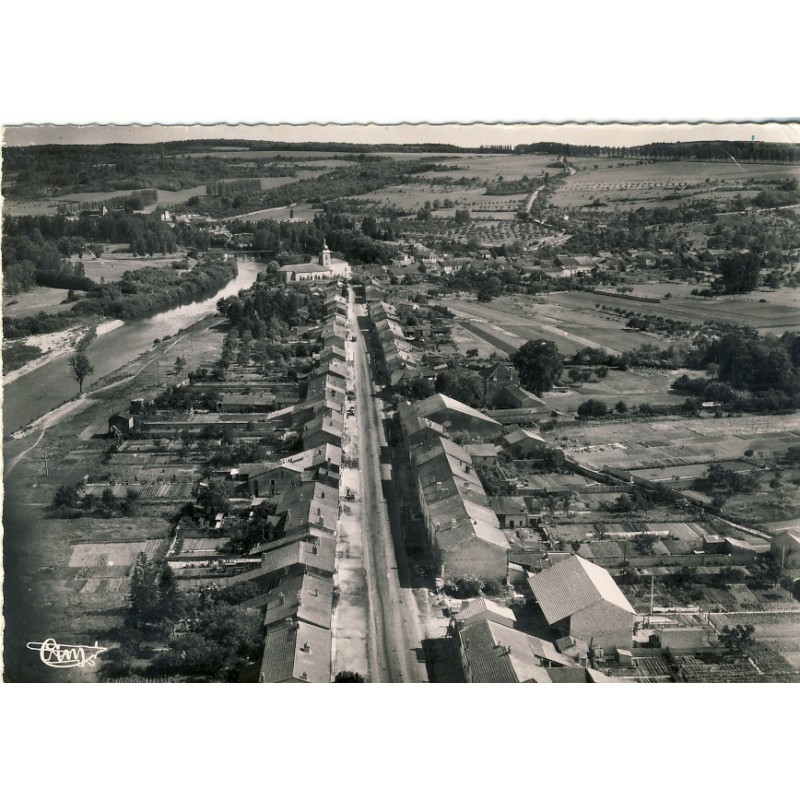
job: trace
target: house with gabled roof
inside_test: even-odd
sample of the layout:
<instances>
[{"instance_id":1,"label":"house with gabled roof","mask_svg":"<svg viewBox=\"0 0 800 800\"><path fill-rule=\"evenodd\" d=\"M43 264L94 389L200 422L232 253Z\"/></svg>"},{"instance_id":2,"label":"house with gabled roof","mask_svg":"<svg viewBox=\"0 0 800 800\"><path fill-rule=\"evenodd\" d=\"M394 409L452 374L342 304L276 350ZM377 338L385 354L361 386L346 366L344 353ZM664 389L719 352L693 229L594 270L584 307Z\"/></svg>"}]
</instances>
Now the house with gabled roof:
<instances>
[{"instance_id":1,"label":"house with gabled roof","mask_svg":"<svg viewBox=\"0 0 800 800\"><path fill-rule=\"evenodd\" d=\"M423 517L438 571L442 577L457 577L472 573L482 578L505 581L507 574L507 554L510 547L489 504L481 482L474 469L469 454L464 448L445 438L424 443L410 453Z\"/></svg>"},{"instance_id":2,"label":"house with gabled roof","mask_svg":"<svg viewBox=\"0 0 800 800\"><path fill-rule=\"evenodd\" d=\"M548 451L548 445L538 432L532 429L527 429L519 428L510 432L503 437L506 451L514 457L519 458L542 455Z\"/></svg>"},{"instance_id":3,"label":"house with gabled roof","mask_svg":"<svg viewBox=\"0 0 800 800\"><path fill-rule=\"evenodd\" d=\"M495 602L484 596L462 601L462 609L452 612L455 623L462 626L470 625L481 620L489 620L513 628L517 618L510 608Z\"/></svg>"},{"instance_id":4,"label":"house with gabled roof","mask_svg":"<svg viewBox=\"0 0 800 800\"><path fill-rule=\"evenodd\" d=\"M329 683L331 679L331 631L302 621L289 620L269 628L265 638L264 651L259 676L259 683Z\"/></svg>"},{"instance_id":5,"label":"house with gabled roof","mask_svg":"<svg viewBox=\"0 0 800 800\"><path fill-rule=\"evenodd\" d=\"M575 660L558 652L552 643L489 619L482 619L466 626L456 626L462 664L467 682L476 683L586 683L587 679L585 668Z\"/></svg>"},{"instance_id":6,"label":"house with gabled roof","mask_svg":"<svg viewBox=\"0 0 800 800\"><path fill-rule=\"evenodd\" d=\"M302 622L325 629L331 628L333 593L333 581L332 577L307 574L284 577L263 599L264 624L266 628L291 620Z\"/></svg>"},{"instance_id":7,"label":"house with gabled roof","mask_svg":"<svg viewBox=\"0 0 800 800\"><path fill-rule=\"evenodd\" d=\"M626 649L631 647L633 628L636 612L607 570L578 556L574 555L530 577L528 582L535 599L549 624L563 636L572 636L585 642L591 647L605 650Z\"/></svg>"},{"instance_id":8,"label":"house with gabled roof","mask_svg":"<svg viewBox=\"0 0 800 800\"><path fill-rule=\"evenodd\" d=\"M786 568L800 567L800 533L796 530L785 530L777 533L773 536L770 546L770 551L780 565Z\"/></svg>"},{"instance_id":9,"label":"house with gabled roof","mask_svg":"<svg viewBox=\"0 0 800 800\"><path fill-rule=\"evenodd\" d=\"M501 427L500 423L477 410L444 394L438 393L414 404L414 410L417 415L441 424L449 432L457 431L485 436L490 436L499 432Z\"/></svg>"},{"instance_id":10,"label":"house with gabled roof","mask_svg":"<svg viewBox=\"0 0 800 800\"><path fill-rule=\"evenodd\" d=\"M292 542L263 553L260 565L232 576L218 578L218 584L223 587L229 587L254 581L258 586L268 589L276 585L280 579L288 575L308 573L331 577L335 571L335 539L331 536L309 537L305 535L304 539L313 537L313 541L295 541L296 537L292 537Z\"/></svg>"}]
</instances>

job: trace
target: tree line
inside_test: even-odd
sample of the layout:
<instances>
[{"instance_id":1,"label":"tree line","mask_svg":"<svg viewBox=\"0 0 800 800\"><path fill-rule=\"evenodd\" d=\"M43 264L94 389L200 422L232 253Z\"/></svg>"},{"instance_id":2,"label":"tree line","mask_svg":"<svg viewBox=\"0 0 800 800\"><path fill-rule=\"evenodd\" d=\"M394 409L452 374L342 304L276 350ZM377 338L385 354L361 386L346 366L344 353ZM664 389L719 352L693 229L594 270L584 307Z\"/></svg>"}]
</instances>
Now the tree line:
<instances>
[{"instance_id":1,"label":"tree line","mask_svg":"<svg viewBox=\"0 0 800 800\"><path fill-rule=\"evenodd\" d=\"M78 301L67 311L49 315L44 314L18 318L3 317L3 334L6 339L13 339L61 330L74 324L77 318L97 315L126 320L140 318L184 304L210 297L236 275L238 270L235 260L221 261L207 256L191 269L181 274L162 269L148 268L125 272L119 282L93 286L84 299Z\"/></svg>"}]
</instances>

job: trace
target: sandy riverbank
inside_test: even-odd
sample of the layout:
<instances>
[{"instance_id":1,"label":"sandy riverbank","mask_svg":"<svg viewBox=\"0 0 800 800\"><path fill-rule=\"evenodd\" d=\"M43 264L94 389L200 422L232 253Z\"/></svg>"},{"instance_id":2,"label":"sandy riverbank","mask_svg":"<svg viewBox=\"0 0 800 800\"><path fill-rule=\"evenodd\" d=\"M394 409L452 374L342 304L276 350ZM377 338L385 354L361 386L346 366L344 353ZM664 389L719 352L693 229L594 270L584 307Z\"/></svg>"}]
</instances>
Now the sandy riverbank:
<instances>
[{"instance_id":1,"label":"sandy riverbank","mask_svg":"<svg viewBox=\"0 0 800 800\"><path fill-rule=\"evenodd\" d=\"M21 340L24 344L39 348L43 351L42 355L3 376L3 386L7 386L22 376L39 368L51 361L75 349L78 343L85 335L91 331L92 326L80 325L61 331L45 334L34 335ZM122 320L110 320L97 325L94 330L96 336L100 336L113 330L125 324Z\"/></svg>"}]
</instances>

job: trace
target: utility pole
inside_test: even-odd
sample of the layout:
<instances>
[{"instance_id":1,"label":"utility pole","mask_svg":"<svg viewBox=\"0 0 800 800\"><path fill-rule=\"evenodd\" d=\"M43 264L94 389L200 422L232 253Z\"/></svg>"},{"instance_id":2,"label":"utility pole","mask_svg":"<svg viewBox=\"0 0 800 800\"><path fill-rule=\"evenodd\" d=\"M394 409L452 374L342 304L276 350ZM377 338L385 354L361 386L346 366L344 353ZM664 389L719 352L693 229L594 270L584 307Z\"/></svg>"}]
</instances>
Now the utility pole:
<instances>
[{"instance_id":1,"label":"utility pole","mask_svg":"<svg viewBox=\"0 0 800 800\"><path fill-rule=\"evenodd\" d=\"M47 457L46 446L43 449L45 472L46 477L49 477L49 473Z\"/></svg>"}]
</instances>

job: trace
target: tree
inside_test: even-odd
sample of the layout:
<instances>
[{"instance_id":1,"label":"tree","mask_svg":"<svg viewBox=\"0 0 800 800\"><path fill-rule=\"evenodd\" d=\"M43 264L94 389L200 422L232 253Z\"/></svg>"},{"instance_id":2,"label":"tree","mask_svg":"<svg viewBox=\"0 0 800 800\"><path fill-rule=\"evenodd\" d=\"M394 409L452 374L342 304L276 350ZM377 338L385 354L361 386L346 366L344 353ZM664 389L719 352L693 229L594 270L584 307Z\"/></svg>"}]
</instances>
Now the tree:
<instances>
[{"instance_id":1,"label":"tree","mask_svg":"<svg viewBox=\"0 0 800 800\"><path fill-rule=\"evenodd\" d=\"M166 619L173 619L178 612L179 604L177 585L173 570L168 563L164 562L156 573L155 582L158 598L158 610L161 616Z\"/></svg>"},{"instance_id":2,"label":"tree","mask_svg":"<svg viewBox=\"0 0 800 800\"><path fill-rule=\"evenodd\" d=\"M74 379L79 383L79 393L82 394L84 380L94 373L94 368L86 355L82 353L77 353L69 358L69 365L72 371Z\"/></svg>"},{"instance_id":3,"label":"tree","mask_svg":"<svg viewBox=\"0 0 800 800\"><path fill-rule=\"evenodd\" d=\"M721 276L721 281L723 289L726 294L737 294L753 291L758 285L761 266L761 256L757 253L750 251L743 252L734 252L720 259L718 266Z\"/></svg>"},{"instance_id":4,"label":"tree","mask_svg":"<svg viewBox=\"0 0 800 800\"><path fill-rule=\"evenodd\" d=\"M452 369L444 370L437 375L435 386L437 392L442 393L458 401L474 407L480 406L482 393L480 379L472 370L454 368Z\"/></svg>"},{"instance_id":5,"label":"tree","mask_svg":"<svg viewBox=\"0 0 800 800\"><path fill-rule=\"evenodd\" d=\"M739 652L755 643L755 626L749 623L745 625L739 624L734 627L726 626L723 627L719 637L720 641L729 652Z\"/></svg>"},{"instance_id":6,"label":"tree","mask_svg":"<svg viewBox=\"0 0 800 800\"><path fill-rule=\"evenodd\" d=\"M546 340L530 340L519 348L511 357L511 361L518 371L521 383L523 387L539 395L549 390L560 380L563 367L563 360L555 344Z\"/></svg>"},{"instance_id":7,"label":"tree","mask_svg":"<svg viewBox=\"0 0 800 800\"><path fill-rule=\"evenodd\" d=\"M201 485L197 494L197 500L199 505L210 515L215 515L218 513L228 513L230 504L224 487L220 482L212 481L207 484Z\"/></svg>"},{"instance_id":8,"label":"tree","mask_svg":"<svg viewBox=\"0 0 800 800\"><path fill-rule=\"evenodd\" d=\"M336 683L365 683L365 678L360 673L345 670L336 674L334 681Z\"/></svg>"},{"instance_id":9,"label":"tree","mask_svg":"<svg viewBox=\"0 0 800 800\"><path fill-rule=\"evenodd\" d=\"M137 557L132 571L128 598L130 603L129 616L131 624L135 627L140 628L154 620L158 607L158 595L155 571L152 564L148 559L146 553L140 552Z\"/></svg>"},{"instance_id":10,"label":"tree","mask_svg":"<svg viewBox=\"0 0 800 800\"><path fill-rule=\"evenodd\" d=\"M177 356L175 363L175 373L179 374L185 369L186 365L186 359L181 356Z\"/></svg>"},{"instance_id":11,"label":"tree","mask_svg":"<svg viewBox=\"0 0 800 800\"><path fill-rule=\"evenodd\" d=\"M53 501L53 508L73 508L79 503L79 496L77 490L72 486L60 485L56 492Z\"/></svg>"},{"instance_id":12,"label":"tree","mask_svg":"<svg viewBox=\"0 0 800 800\"><path fill-rule=\"evenodd\" d=\"M578 417L583 418L596 418L604 416L608 413L607 405L601 401L594 399L590 399L579 406L577 410Z\"/></svg>"}]
</instances>

